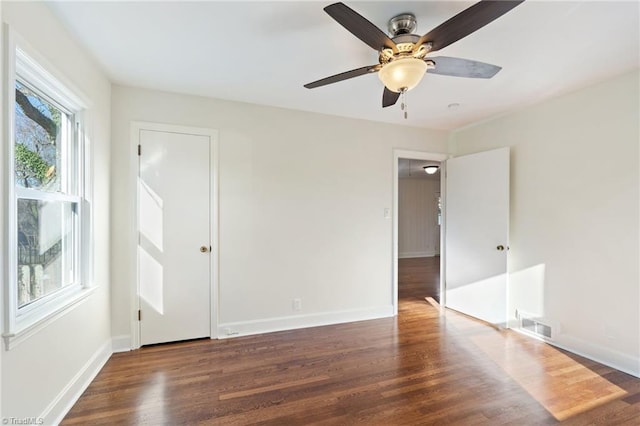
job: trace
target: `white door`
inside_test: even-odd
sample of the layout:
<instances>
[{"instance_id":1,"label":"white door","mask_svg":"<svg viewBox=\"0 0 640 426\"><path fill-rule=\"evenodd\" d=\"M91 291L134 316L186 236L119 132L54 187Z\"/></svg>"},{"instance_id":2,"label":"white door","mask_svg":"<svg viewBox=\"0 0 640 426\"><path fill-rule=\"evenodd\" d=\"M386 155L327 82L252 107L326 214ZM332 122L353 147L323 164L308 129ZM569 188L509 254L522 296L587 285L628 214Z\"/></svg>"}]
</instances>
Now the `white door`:
<instances>
[{"instance_id":1,"label":"white door","mask_svg":"<svg viewBox=\"0 0 640 426\"><path fill-rule=\"evenodd\" d=\"M495 150L449 159L446 163L446 231L445 236L446 246L445 269L446 302L447 307L497 325L506 325L507 317L507 265L509 206L509 148L502 148Z\"/></svg>"},{"instance_id":2,"label":"white door","mask_svg":"<svg viewBox=\"0 0 640 426\"><path fill-rule=\"evenodd\" d=\"M141 129L139 135L140 147L138 189L138 254L140 321L140 341L141 345L190 339L210 336L210 217L210 160L211 138L206 136Z\"/></svg>"}]
</instances>

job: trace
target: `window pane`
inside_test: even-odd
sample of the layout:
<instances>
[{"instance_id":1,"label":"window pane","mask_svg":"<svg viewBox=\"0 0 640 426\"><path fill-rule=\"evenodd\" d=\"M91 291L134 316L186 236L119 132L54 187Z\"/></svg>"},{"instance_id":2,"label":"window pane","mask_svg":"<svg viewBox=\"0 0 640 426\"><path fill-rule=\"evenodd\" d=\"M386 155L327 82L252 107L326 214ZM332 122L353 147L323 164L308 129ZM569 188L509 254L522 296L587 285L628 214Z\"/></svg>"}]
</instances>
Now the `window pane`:
<instances>
[{"instance_id":1,"label":"window pane","mask_svg":"<svg viewBox=\"0 0 640 426\"><path fill-rule=\"evenodd\" d=\"M40 189L53 192L66 190L62 186L61 166L63 151L62 121L67 119L66 114L24 85L16 81L15 124L15 184L19 187Z\"/></svg>"},{"instance_id":2,"label":"window pane","mask_svg":"<svg viewBox=\"0 0 640 426\"><path fill-rule=\"evenodd\" d=\"M18 274L18 307L24 306L65 286L74 283L73 265L74 253L74 240L77 205L71 202L18 199Z\"/></svg>"}]
</instances>

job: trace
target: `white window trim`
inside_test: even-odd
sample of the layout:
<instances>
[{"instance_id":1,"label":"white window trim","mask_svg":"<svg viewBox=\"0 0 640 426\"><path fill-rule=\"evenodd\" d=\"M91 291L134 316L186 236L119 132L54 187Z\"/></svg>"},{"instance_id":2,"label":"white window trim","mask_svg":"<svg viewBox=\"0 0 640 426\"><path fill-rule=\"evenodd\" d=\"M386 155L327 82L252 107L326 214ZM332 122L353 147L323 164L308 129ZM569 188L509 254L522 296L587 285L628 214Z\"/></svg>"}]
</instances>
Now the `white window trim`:
<instances>
[{"instance_id":1,"label":"white window trim","mask_svg":"<svg viewBox=\"0 0 640 426\"><path fill-rule=\"evenodd\" d=\"M2 201L6 213L3 225L7 237L2 246L4 271L0 278L4 282L3 303L4 313L2 333L6 350L10 350L65 314L97 290L93 283L93 225L92 196L93 180L90 144L82 124L83 112L89 105L84 96L54 68L5 23L3 27L5 77L2 82L4 95L2 100L4 108L4 142L0 148L4 162L4 193L8 197ZM77 171L79 178L78 195L51 194L51 199L77 202L80 216L79 230L82 239L77 260L82 267L78 282L61 289L20 309L17 305L17 270L16 201L16 195L29 197L29 189L16 189L14 182L14 132L15 82L18 75L23 79L36 86L54 101L72 112L74 117L74 133L80 138L77 142L80 160Z\"/></svg>"}]
</instances>

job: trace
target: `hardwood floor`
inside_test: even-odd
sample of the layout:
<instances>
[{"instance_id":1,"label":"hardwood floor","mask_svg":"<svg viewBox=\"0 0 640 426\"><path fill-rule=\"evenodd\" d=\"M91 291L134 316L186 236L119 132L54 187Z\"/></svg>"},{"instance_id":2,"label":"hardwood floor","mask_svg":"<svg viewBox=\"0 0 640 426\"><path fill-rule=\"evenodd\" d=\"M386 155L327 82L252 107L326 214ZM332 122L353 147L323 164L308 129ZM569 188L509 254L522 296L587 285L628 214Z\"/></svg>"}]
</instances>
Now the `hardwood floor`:
<instances>
[{"instance_id":1,"label":"hardwood floor","mask_svg":"<svg viewBox=\"0 0 640 426\"><path fill-rule=\"evenodd\" d=\"M399 288L398 295L401 300L417 299L424 300L425 297L433 297L438 303L440 299L439 295L440 291L440 256L435 257L407 258L398 260L398 274Z\"/></svg>"},{"instance_id":2,"label":"hardwood floor","mask_svg":"<svg viewBox=\"0 0 640 426\"><path fill-rule=\"evenodd\" d=\"M413 260L400 263L400 301L398 317L221 340L202 340L153 346L113 356L62 422L66 425L126 424L305 425L425 425L429 424L538 425L562 423L572 425L640 425L640 379L625 374L510 331L499 331L426 301L422 282L434 281L434 269Z\"/></svg>"}]
</instances>

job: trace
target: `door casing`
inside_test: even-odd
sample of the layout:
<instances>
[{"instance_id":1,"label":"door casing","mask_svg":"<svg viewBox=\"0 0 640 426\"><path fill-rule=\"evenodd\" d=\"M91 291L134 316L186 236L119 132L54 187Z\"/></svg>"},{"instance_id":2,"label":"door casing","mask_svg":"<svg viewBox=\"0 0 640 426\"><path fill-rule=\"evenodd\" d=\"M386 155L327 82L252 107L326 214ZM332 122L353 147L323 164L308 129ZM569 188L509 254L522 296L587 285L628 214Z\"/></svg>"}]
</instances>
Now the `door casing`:
<instances>
[{"instance_id":1,"label":"door casing","mask_svg":"<svg viewBox=\"0 0 640 426\"><path fill-rule=\"evenodd\" d=\"M139 303L139 292L137 250L139 229L138 224L138 190L137 179L139 175L138 146L140 139L140 131L145 130L206 136L210 138L210 212L211 216L210 239L211 243L210 264L210 312L210 333L211 339L217 338L219 303L219 243L218 238L219 232L218 193L219 181L218 170L219 146L218 131L214 129L182 126L148 122L134 121L130 127L130 172L129 193L131 197L131 221L134 225L130 238L130 256L135 256L136 260L131 262L132 267L129 274L131 286L130 290L130 310L131 349L140 349L140 323L138 319Z\"/></svg>"}]
</instances>

